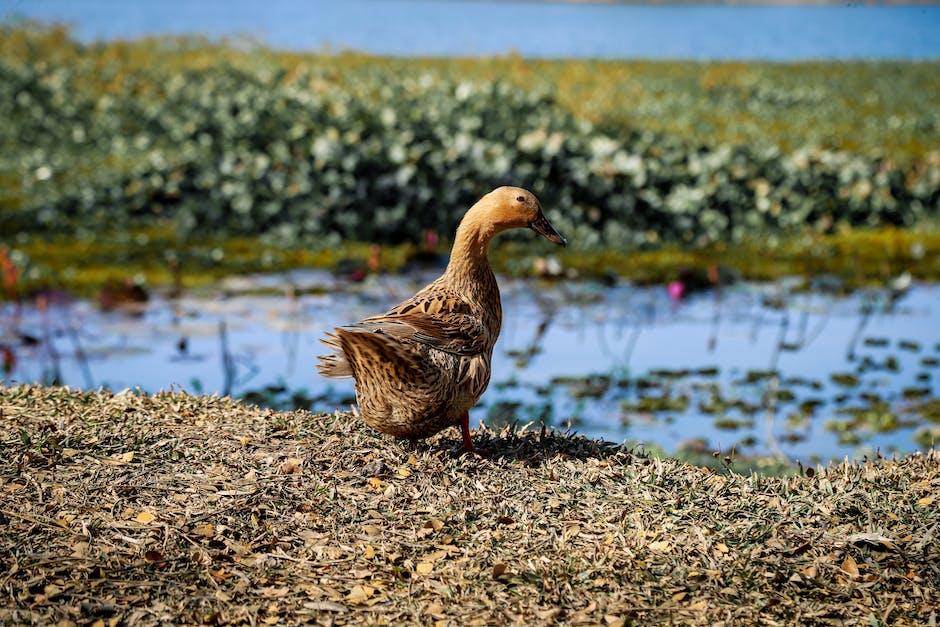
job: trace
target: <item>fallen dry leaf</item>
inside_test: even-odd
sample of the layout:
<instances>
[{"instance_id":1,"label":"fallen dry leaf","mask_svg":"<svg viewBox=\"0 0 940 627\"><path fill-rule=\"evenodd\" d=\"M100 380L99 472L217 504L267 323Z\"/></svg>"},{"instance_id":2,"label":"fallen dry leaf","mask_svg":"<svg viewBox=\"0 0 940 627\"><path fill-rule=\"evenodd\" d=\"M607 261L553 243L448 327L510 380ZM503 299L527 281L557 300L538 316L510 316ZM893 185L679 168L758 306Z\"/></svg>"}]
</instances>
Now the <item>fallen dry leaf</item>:
<instances>
[{"instance_id":1,"label":"fallen dry leaf","mask_svg":"<svg viewBox=\"0 0 940 627\"><path fill-rule=\"evenodd\" d=\"M447 556L449 552L446 550L439 550L428 554L424 556L423 561L432 562L432 563Z\"/></svg>"},{"instance_id":2,"label":"fallen dry leaf","mask_svg":"<svg viewBox=\"0 0 940 627\"><path fill-rule=\"evenodd\" d=\"M652 542L648 545L649 549L653 551L666 553L672 551L672 545L668 541L662 540L664 541L656 541Z\"/></svg>"},{"instance_id":3,"label":"fallen dry leaf","mask_svg":"<svg viewBox=\"0 0 940 627\"><path fill-rule=\"evenodd\" d=\"M376 589L367 585L355 585L346 596L346 600L351 603L358 604L364 603L372 597Z\"/></svg>"},{"instance_id":4,"label":"fallen dry leaf","mask_svg":"<svg viewBox=\"0 0 940 627\"><path fill-rule=\"evenodd\" d=\"M420 574L427 574L433 571L433 563L429 562L419 562L416 566L415 571Z\"/></svg>"},{"instance_id":5,"label":"fallen dry leaf","mask_svg":"<svg viewBox=\"0 0 940 627\"><path fill-rule=\"evenodd\" d=\"M215 534L215 527L211 524L207 523L196 526L192 531L192 534L208 538L213 538Z\"/></svg>"},{"instance_id":6,"label":"fallen dry leaf","mask_svg":"<svg viewBox=\"0 0 940 627\"><path fill-rule=\"evenodd\" d=\"M290 458L281 465L278 470L279 474L298 474L302 472L301 464L301 460L292 458Z\"/></svg>"},{"instance_id":7,"label":"fallen dry leaf","mask_svg":"<svg viewBox=\"0 0 940 627\"><path fill-rule=\"evenodd\" d=\"M857 533L846 536L846 541L853 544L866 544L887 550L896 550L896 546L890 538L877 533Z\"/></svg>"},{"instance_id":8,"label":"fallen dry leaf","mask_svg":"<svg viewBox=\"0 0 940 627\"><path fill-rule=\"evenodd\" d=\"M218 582L222 582L234 576L223 568L215 570L209 570L209 574Z\"/></svg>"},{"instance_id":9,"label":"fallen dry leaf","mask_svg":"<svg viewBox=\"0 0 940 627\"><path fill-rule=\"evenodd\" d=\"M853 577L859 577L860 574L858 566L855 560L850 556L843 561L841 566L842 570L848 574Z\"/></svg>"},{"instance_id":10,"label":"fallen dry leaf","mask_svg":"<svg viewBox=\"0 0 940 627\"><path fill-rule=\"evenodd\" d=\"M162 553L156 550L151 549L144 552L144 557L147 561L154 562L159 562L164 561L164 557Z\"/></svg>"}]
</instances>

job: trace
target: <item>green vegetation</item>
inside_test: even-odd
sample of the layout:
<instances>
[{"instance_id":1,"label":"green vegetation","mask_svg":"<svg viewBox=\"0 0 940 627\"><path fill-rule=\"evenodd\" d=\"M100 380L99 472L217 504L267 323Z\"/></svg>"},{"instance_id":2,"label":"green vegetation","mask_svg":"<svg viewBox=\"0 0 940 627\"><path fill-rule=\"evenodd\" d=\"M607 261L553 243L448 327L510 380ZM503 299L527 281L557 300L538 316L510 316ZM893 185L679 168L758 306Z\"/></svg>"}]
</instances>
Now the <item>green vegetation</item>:
<instances>
[{"instance_id":1,"label":"green vegetation","mask_svg":"<svg viewBox=\"0 0 940 627\"><path fill-rule=\"evenodd\" d=\"M771 64L527 61L514 57L478 60L401 60L348 55L299 55L218 45L191 38L81 45L61 29L16 26L0 30L0 140L9 148L0 155L0 233L24 264L50 269L62 251L48 245L56 233L95 249L108 233L123 233L125 257L156 231L173 243L169 255L212 253L204 265L243 270L226 248L261 235L260 245L274 251L257 269L278 269L286 249L335 251L339 241L417 243L426 228L449 235L463 208L490 187L509 182L532 187L541 197L552 219L575 245L568 266L595 272L611 265L623 272L623 250L658 249L671 270L686 255L722 256L728 243L751 242L754 251L797 236L800 248L842 228L918 225L933 233L940 204L940 156L926 149L940 144L940 109L930 98L940 87L936 63ZM930 260L934 244L914 241L898 263L872 258L878 276ZM932 260L918 277L938 272ZM639 278L661 279L654 269ZM308 261L307 252L290 259Z\"/></svg>"},{"instance_id":2,"label":"green vegetation","mask_svg":"<svg viewBox=\"0 0 940 627\"><path fill-rule=\"evenodd\" d=\"M66 287L78 295L93 295L102 285L131 277L145 285L193 287L208 285L233 274L270 273L301 267L333 268L342 260L356 260L365 268L370 245L347 241L334 246L280 246L249 236L209 236L190 242L180 240L175 230L165 225L133 228L101 238L93 234L37 234L16 240L9 254L20 275L21 288L26 291L44 287ZM659 284L675 279L679 268L705 268L716 262L736 269L745 280L772 280L779 276L813 276L821 272L841 276L840 289L848 290L863 285L882 285L905 270L923 280L940 280L940 232L890 229L875 231L848 231L830 235L815 234L788 238L773 246L753 238L733 246L720 243L705 247L683 249L673 244L649 250L553 250L565 271L588 277L623 276L638 284ZM494 266L502 274L523 276L532 275L535 258L547 250L544 246L508 241L492 252ZM396 273L419 248L411 243L381 248L382 270ZM936 359L922 358L924 367L936 367Z\"/></svg>"}]
</instances>

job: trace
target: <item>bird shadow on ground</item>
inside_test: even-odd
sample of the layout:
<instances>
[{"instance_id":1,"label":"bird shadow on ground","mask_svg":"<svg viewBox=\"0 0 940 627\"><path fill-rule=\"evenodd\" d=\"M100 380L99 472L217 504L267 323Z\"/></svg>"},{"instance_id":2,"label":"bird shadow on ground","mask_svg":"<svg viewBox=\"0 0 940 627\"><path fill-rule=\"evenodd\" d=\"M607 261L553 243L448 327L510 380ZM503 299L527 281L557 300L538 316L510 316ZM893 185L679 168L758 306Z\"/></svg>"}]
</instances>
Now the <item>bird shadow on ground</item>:
<instances>
[{"instance_id":1,"label":"bird shadow on ground","mask_svg":"<svg viewBox=\"0 0 940 627\"><path fill-rule=\"evenodd\" d=\"M600 460L627 455L636 456L636 452L621 444L599 440L541 425L528 425L520 429L514 423L497 431L484 427L474 432L474 442L482 458L496 462L503 461L520 461L532 466L539 466L550 460L558 457L583 461L591 459ZM453 457L473 455L464 450L460 439L440 438L426 444L418 444L433 454L449 455Z\"/></svg>"}]
</instances>

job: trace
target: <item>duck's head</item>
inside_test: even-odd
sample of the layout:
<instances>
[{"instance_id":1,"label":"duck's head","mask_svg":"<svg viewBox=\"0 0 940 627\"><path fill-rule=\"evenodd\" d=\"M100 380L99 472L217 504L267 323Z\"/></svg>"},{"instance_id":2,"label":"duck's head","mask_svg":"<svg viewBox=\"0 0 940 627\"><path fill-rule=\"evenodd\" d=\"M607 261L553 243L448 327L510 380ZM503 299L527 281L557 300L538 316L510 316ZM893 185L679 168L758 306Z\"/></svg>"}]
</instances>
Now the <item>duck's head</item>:
<instances>
[{"instance_id":1,"label":"duck's head","mask_svg":"<svg viewBox=\"0 0 940 627\"><path fill-rule=\"evenodd\" d=\"M533 193L519 187L504 186L494 190L482 198L475 208L479 207L483 212L482 218L491 223L496 233L513 228L530 228L550 241L563 246L567 243L565 238L557 232L544 215L540 203Z\"/></svg>"}]
</instances>

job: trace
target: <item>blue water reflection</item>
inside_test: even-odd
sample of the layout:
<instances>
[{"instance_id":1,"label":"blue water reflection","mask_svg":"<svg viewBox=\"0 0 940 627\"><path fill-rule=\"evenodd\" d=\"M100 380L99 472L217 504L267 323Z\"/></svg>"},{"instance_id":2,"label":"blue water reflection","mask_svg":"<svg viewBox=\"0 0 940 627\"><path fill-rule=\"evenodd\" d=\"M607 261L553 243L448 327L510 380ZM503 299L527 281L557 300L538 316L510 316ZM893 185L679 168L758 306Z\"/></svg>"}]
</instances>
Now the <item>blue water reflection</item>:
<instances>
[{"instance_id":1,"label":"blue water reflection","mask_svg":"<svg viewBox=\"0 0 940 627\"><path fill-rule=\"evenodd\" d=\"M915 284L894 303L888 289L843 296L795 291L787 284L745 285L673 301L664 288L608 287L586 282L535 283L521 280L503 280L504 327L496 349L491 387L471 414L472 423L541 420L614 441L635 440L675 451L680 443L699 438L725 450L735 445L743 453L776 453L805 461L862 454L872 449L910 451L919 448L912 437L922 423L883 433L861 430L859 443L825 424L850 420L846 408L866 408L885 402L899 416L911 402L937 396L940 341L940 285ZM152 392L172 386L194 392L239 394L277 384L315 399L315 410L345 409L353 394L351 382L321 379L312 368L322 335L334 326L373 314L409 295L427 279L380 276L350 285L322 271L228 280L221 291L191 294L179 300L153 298L139 313L101 311L84 301L53 304L40 311L34 302L18 311L10 304L3 305L0 344L11 349L14 359L6 381L56 381L77 387L139 387ZM679 403L665 411L648 399L667 398Z\"/></svg>"}]
</instances>

